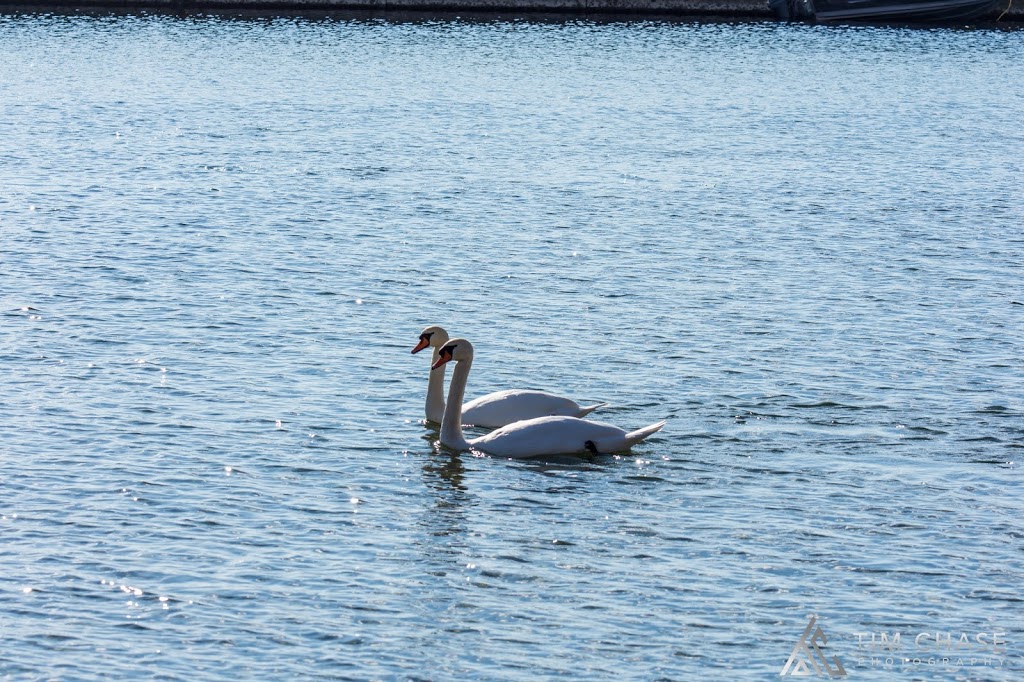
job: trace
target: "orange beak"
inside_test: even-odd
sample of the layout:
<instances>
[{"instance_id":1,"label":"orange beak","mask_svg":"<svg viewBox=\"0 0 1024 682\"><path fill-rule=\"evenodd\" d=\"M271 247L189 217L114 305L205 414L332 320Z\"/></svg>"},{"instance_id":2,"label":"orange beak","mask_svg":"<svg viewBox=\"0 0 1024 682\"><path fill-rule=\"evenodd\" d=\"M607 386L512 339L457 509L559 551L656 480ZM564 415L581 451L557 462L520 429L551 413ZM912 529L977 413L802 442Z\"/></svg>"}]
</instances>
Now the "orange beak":
<instances>
[{"instance_id":1,"label":"orange beak","mask_svg":"<svg viewBox=\"0 0 1024 682\"><path fill-rule=\"evenodd\" d=\"M432 364L431 369L432 370L436 369L442 366L451 360L452 357L450 353L446 353L441 355L437 361Z\"/></svg>"},{"instance_id":2,"label":"orange beak","mask_svg":"<svg viewBox=\"0 0 1024 682\"><path fill-rule=\"evenodd\" d=\"M417 345L412 349L411 353L415 354L427 347L428 347L429 343L426 338L421 337Z\"/></svg>"}]
</instances>

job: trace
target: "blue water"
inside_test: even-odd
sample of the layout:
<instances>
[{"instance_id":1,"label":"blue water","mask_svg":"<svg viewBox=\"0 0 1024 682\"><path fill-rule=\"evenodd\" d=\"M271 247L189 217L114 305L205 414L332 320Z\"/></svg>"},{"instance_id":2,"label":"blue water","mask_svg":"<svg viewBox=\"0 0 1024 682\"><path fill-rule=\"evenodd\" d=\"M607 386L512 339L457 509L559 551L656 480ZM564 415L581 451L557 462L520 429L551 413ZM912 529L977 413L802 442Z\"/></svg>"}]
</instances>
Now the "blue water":
<instances>
[{"instance_id":1,"label":"blue water","mask_svg":"<svg viewBox=\"0 0 1024 682\"><path fill-rule=\"evenodd\" d=\"M643 22L377 21L38 15L0 16L0 679L693 680L777 679L813 613L851 679L1021 679L1024 674L1024 380L1024 132L1024 32ZM667 418L667 427L626 456L518 462L443 451L422 421L428 359L408 354L421 328L438 322L477 346L469 396L507 387L545 388L585 401L609 401L600 418L630 429ZM872 648L882 635L901 634L901 649Z\"/></svg>"}]
</instances>

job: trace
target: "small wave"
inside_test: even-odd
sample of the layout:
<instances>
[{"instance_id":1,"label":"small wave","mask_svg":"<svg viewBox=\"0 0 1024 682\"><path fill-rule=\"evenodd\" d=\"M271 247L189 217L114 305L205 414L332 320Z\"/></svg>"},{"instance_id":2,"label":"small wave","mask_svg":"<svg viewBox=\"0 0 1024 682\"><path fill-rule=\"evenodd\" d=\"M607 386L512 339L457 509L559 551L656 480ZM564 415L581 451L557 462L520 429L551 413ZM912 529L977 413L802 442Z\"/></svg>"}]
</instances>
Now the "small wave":
<instances>
[{"instance_id":1,"label":"small wave","mask_svg":"<svg viewBox=\"0 0 1024 682\"><path fill-rule=\"evenodd\" d=\"M1009 414L1014 411L1004 405L990 405L975 411L976 414Z\"/></svg>"}]
</instances>

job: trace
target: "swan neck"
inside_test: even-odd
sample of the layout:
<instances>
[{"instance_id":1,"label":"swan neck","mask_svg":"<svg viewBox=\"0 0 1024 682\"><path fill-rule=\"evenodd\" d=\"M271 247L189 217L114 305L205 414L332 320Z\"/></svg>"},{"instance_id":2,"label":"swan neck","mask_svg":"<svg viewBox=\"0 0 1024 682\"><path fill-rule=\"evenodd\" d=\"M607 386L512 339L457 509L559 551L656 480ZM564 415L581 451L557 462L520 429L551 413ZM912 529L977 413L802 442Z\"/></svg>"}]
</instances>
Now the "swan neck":
<instances>
[{"instance_id":1,"label":"swan neck","mask_svg":"<svg viewBox=\"0 0 1024 682\"><path fill-rule=\"evenodd\" d=\"M441 423L445 411L444 392L444 379L446 371L446 364L436 369L430 370L428 384L425 408L425 415L428 422ZM431 359L431 367L439 359L439 348L434 346Z\"/></svg>"},{"instance_id":2,"label":"swan neck","mask_svg":"<svg viewBox=\"0 0 1024 682\"><path fill-rule=\"evenodd\" d=\"M449 387L447 403L445 407L440 435L441 443L447 447L463 450L470 448L462 433L462 406L472 359L465 359L458 362L454 367Z\"/></svg>"}]
</instances>

